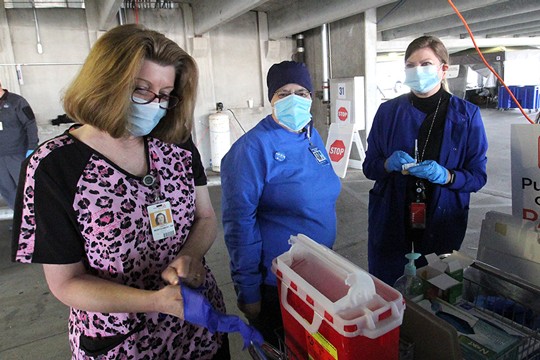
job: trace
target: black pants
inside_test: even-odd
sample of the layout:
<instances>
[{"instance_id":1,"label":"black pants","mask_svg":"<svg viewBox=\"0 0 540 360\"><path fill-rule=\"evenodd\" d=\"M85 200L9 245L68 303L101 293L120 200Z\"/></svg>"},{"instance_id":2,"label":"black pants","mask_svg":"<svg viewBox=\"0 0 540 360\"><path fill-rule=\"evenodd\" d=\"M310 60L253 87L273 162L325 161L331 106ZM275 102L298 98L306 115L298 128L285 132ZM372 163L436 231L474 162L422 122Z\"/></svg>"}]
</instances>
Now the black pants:
<instances>
[{"instance_id":1,"label":"black pants","mask_svg":"<svg viewBox=\"0 0 540 360\"><path fill-rule=\"evenodd\" d=\"M280 344L284 339L284 335L278 291L276 286L262 285L261 290L261 311L258 317L254 319L250 319L249 323L257 329L262 335L265 341L277 348L280 349Z\"/></svg>"},{"instance_id":2,"label":"black pants","mask_svg":"<svg viewBox=\"0 0 540 360\"><path fill-rule=\"evenodd\" d=\"M214 356L212 359L215 360L231 360L230 353L228 334L223 334L222 339L222 344L218 351Z\"/></svg>"}]
</instances>

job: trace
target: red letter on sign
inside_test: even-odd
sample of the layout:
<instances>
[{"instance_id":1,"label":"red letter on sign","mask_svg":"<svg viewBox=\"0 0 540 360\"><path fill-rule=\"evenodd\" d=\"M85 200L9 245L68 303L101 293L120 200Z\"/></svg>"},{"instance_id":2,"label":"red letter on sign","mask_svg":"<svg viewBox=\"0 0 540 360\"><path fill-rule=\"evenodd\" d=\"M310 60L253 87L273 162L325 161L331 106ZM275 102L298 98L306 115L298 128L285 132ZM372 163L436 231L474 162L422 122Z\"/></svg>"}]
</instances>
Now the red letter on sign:
<instances>
[{"instance_id":1,"label":"red letter on sign","mask_svg":"<svg viewBox=\"0 0 540 360\"><path fill-rule=\"evenodd\" d=\"M535 221L538 219L538 215L536 212L536 211L529 209L523 209L523 219L526 220Z\"/></svg>"}]
</instances>

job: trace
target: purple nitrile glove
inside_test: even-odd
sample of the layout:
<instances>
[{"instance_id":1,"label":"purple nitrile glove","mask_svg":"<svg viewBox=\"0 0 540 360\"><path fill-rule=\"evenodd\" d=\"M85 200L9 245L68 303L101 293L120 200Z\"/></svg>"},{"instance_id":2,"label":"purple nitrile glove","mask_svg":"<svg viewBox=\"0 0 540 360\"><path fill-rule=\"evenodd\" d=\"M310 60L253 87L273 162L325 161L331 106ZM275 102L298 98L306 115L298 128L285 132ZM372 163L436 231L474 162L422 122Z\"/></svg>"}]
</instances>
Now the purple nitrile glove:
<instances>
[{"instance_id":1,"label":"purple nitrile glove","mask_svg":"<svg viewBox=\"0 0 540 360\"><path fill-rule=\"evenodd\" d=\"M392 171L396 171L401 172L402 170L402 165L409 163L414 163L415 161L409 154L403 151L399 150L397 151L396 151L386 160L385 165L386 170L390 172Z\"/></svg>"},{"instance_id":2,"label":"purple nitrile glove","mask_svg":"<svg viewBox=\"0 0 540 360\"><path fill-rule=\"evenodd\" d=\"M189 322L206 328L214 334L216 331L229 333L239 331L244 341L244 350L252 343L261 346L264 340L261 334L254 328L243 321L239 316L223 314L214 309L206 297L196 290L182 284L180 287L184 305L184 319Z\"/></svg>"},{"instance_id":3,"label":"purple nitrile glove","mask_svg":"<svg viewBox=\"0 0 540 360\"><path fill-rule=\"evenodd\" d=\"M417 165L412 167L408 169L409 174L419 178L423 178L428 180L433 183L438 184L446 184L448 180L448 173L447 169L440 165L434 160L426 160Z\"/></svg>"}]
</instances>

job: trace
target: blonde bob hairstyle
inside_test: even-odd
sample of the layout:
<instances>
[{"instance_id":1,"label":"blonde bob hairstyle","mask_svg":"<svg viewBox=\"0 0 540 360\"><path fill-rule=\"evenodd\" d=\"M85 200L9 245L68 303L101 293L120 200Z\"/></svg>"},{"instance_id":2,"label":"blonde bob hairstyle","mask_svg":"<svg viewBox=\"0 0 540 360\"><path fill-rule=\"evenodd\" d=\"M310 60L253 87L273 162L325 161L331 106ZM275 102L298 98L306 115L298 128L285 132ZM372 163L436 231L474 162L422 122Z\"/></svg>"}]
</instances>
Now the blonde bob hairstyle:
<instances>
[{"instance_id":1,"label":"blonde bob hairstyle","mask_svg":"<svg viewBox=\"0 0 540 360\"><path fill-rule=\"evenodd\" d=\"M92 48L79 73L67 90L64 96L64 109L69 117L82 124L88 124L108 133L116 139L127 135L127 118L132 104L131 95L135 87L135 81L145 60L150 60L162 66L174 66L176 75L172 95L179 97L181 102L175 107L168 110L166 115L153 130L150 135L168 143L180 143L186 140L191 133L198 78L198 72L195 60L174 42L158 32L133 24L115 27L100 37Z\"/></svg>"},{"instance_id":2,"label":"blonde bob hairstyle","mask_svg":"<svg viewBox=\"0 0 540 360\"><path fill-rule=\"evenodd\" d=\"M443 64L450 65L450 60L448 52L445 46L440 39L434 36L423 36L415 39L409 44L406 50L405 55L405 61L416 51L420 49L426 48L430 48L441 62ZM442 82L443 86L446 91L449 91L448 84L446 78Z\"/></svg>"}]
</instances>

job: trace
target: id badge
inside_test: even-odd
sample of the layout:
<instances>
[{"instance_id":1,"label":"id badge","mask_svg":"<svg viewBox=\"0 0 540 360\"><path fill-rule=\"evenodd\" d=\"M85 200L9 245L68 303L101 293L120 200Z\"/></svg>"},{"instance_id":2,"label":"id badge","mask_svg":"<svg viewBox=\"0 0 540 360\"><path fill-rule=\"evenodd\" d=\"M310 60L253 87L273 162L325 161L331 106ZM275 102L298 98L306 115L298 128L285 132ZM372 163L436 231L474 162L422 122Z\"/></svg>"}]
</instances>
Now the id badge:
<instances>
[{"instance_id":1,"label":"id badge","mask_svg":"<svg viewBox=\"0 0 540 360\"><path fill-rule=\"evenodd\" d=\"M321 165L325 165L329 163L328 161L321 150L316 146L310 146L309 149L316 159L319 164Z\"/></svg>"},{"instance_id":2,"label":"id badge","mask_svg":"<svg viewBox=\"0 0 540 360\"><path fill-rule=\"evenodd\" d=\"M410 204L410 220L411 228L416 229L425 229L426 223L426 204L423 202L414 202Z\"/></svg>"},{"instance_id":3,"label":"id badge","mask_svg":"<svg viewBox=\"0 0 540 360\"><path fill-rule=\"evenodd\" d=\"M151 229L154 240L160 240L172 236L176 234L174 223L172 216L171 206L170 202L167 201L147 206L148 213L150 220Z\"/></svg>"}]
</instances>

